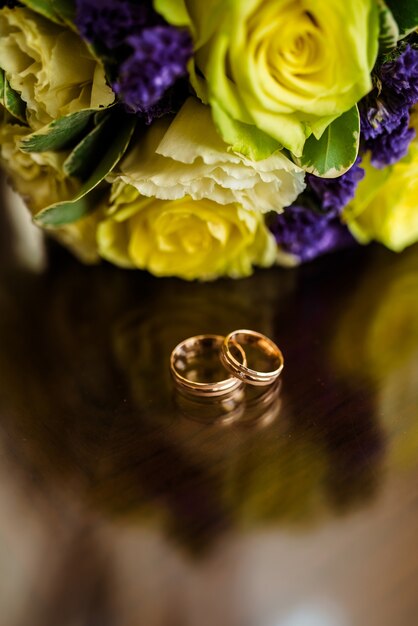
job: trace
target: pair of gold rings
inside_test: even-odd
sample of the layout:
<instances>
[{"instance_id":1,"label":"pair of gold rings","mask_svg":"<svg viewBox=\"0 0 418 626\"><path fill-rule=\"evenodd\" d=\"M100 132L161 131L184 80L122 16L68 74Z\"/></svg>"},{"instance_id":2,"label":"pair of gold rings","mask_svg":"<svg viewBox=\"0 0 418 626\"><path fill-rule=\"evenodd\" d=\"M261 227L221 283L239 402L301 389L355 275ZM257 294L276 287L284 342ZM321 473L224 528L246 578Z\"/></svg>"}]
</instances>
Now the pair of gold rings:
<instances>
[{"instance_id":1,"label":"pair of gold rings","mask_svg":"<svg viewBox=\"0 0 418 626\"><path fill-rule=\"evenodd\" d=\"M218 335L200 335L189 338L178 344L171 353L170 367L173 378L179 388L189 394L207 398L213 398L231 394L241 387L243 383L256 386L267 386L273 384L281 374L284 366L284 361L282 353L275 343L261 333L251 330L242 329L231 332L225 337ZM202 360L211 355L215 355L230 375L226 378L214 381L197 380L204 377L205 372L198 372L192 365L198 358ZM247 352L251 352L255 356L255 360L261 360L268 364L267 371L249 368Z\"/></svg>"}]
</instances>

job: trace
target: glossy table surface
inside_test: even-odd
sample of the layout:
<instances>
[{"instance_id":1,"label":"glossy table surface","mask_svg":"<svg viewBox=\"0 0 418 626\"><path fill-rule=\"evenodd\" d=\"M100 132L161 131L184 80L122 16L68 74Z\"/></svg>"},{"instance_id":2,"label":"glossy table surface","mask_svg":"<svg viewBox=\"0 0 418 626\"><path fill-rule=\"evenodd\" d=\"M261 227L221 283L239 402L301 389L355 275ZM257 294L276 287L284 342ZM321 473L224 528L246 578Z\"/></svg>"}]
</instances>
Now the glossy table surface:
<instances>
[{"instance_id":1,"label":"glossy table surface","mask_svg":"<svg viewBox=\"0 0 418 626\"><path fill-rule=\"evenodd\" d=\"M14 260L7 235L1 252L0 313L0 626L417 626L418 610L418 247L397 256L378 247L350 250L294 270L262 270L247 280L197 284L121 271L106 265L87 269L53 246L47 269L36 273ZM256 328L279 343L287 360L274 414L212 420L184 416L174 401L167 360L174 345L186 336L208 332L224 334L237 327Z\"/></svg>"}]
</instances>

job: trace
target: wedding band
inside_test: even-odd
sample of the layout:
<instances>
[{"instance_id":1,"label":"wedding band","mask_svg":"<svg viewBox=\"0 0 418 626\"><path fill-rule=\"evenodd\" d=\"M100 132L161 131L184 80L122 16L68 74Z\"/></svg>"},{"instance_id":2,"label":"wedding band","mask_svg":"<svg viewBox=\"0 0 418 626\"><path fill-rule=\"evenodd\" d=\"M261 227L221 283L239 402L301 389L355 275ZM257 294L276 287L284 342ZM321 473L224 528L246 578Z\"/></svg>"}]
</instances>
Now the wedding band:
<instances>
[{"instance_id":1,"label":"wedding band","mask_svg":"<svg viewBox=\"0 0 418 626\"><path fill-rule=\"evenodd\" d=\"M232 332L226 336L223 342L221 350L221 359L226 369L234 376L246 383L257 386L262 386L269 385L275 381L281 373L284 366L284 361L282 353L275 343L261 333L251 330L241 329ZM255 347L259 350L266 356L277 362L278 366L274 370L265 372L254 370L248 367L245 361L239 362L232 353L231 346L235 346L239 345L245 349L246 345Z\"/></svg>"},{"instance_id":2,"label":"wedding band","mask_svg":"<svg viewBox=\"0 0 418 626\"><path fill-rule=\"evenodd\" d=\"M192 337L185 340L180 343L173 349L170 359L170 370L176 384L187 393L204 397L217 397L229 394L242 386L241 380L233 375L223 380L211 383L209 382L199 382L188 378L185 374L187 367L192 359L203 355L204 352L211 352L215 351L220 352L225 337L218 335L210 335L206 334ZM246 356L242 347L232 341L229 344L241 358L242 364L246 364ZM233 356L235 363L241 362Z\"/></svg>"}]
</instances>

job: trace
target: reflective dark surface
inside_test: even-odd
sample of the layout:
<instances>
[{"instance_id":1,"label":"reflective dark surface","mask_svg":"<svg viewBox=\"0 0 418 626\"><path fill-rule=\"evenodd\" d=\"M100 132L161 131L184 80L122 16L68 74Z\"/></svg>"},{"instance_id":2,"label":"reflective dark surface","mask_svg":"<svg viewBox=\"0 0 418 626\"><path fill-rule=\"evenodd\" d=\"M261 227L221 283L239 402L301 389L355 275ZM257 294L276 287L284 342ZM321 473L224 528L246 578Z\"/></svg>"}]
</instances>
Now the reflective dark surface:
<instances>
[{"instance_id":1,"label":"reflective dark surface","mask_svg":"<svg viewBox=\"0 0 418 626\"><path fill-rule=\"evenodd\" d=\"M351 250L295 270L264 270L248 280L197 284L120 271L109 266L84 268L58 248L51 247L48 270L36 274L13 260L7 224L2 224L0 307L0 626L416 626L418 603L418 247L398 256L379 248ZM287 360L274 410L211 423L184 416L175 401L168 366L170 351L183 338L197 333L224 333L244 326L266 333L281 347Z\"/></svg>"}]
</instances>

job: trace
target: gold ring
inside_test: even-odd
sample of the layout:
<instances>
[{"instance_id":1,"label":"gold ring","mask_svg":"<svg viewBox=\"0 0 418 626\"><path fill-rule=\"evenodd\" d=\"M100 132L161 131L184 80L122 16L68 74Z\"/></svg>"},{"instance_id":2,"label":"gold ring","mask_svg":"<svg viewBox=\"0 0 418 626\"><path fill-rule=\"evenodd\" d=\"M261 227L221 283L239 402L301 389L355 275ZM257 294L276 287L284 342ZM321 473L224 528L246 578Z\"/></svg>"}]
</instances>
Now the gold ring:
<instances>
[{"instance_id":1,"label":"gold ring","mask_svg":"<svg viewBox=\"0 0 418 626\"><path fill-rule=\"evenodd\" d=\"M284 361L282 353L276 344L264 335L252 330L241 329L232 332L226 336L223 342L221 350L221 359L224 365L229 372L244 382L252 385L259 386L269 385L275 381L281 373L284 366ZM239 362L232 353L231 346L235 347L238 345L244 346L248 345L256 348L273 360L277 363L277 367L273 370L265 372L252 369L248 367L245 361Z\"/></svg>"},{"instance_id":2,"label":"gold ring","mask_svg":"<svg viewBox=\"0 0 418 626\"><path fill-rule=\"evenodd\" d=\"M223 380L215 382L199 382L186 376L187 368L191 361L206 352L215 352L220 356L220 351L225 337L218 335L210 335L206 334L192 337L185 340L180 343L173 349L170 359L170 370L176 384L187 393L203 397L215 397L229 394L242 386L241 380L232 375ZM246 356L242 347L231 342L231 346L234 350L237 356L241 357L242 363L246 365ZM240 361L234 357L234 359L238 364Z\"/></svg>"}]
</instances>

